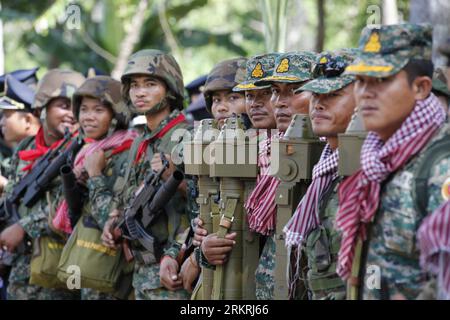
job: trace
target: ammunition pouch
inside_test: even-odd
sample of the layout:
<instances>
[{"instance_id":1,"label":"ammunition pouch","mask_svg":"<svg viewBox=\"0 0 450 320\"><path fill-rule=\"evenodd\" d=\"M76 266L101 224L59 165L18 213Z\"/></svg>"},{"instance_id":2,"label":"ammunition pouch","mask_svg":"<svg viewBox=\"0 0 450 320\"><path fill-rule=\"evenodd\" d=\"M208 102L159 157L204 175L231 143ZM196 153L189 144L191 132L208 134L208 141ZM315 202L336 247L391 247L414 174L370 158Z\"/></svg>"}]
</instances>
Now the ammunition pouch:
<instances>
[{"instance_id":1,"label":"ammunition pouch","mask_svg":"<svg viewBox=\"0 0 450 320\"><path fill-rule=\"evenodd\" d=\"M336 198L332 198L332 194L337 191L338 180L336 180L326 192L321 200L320 214L321 218L321 225L310 233L306 241L306 255L308 259L308 270L306 279L306 283L309 293L313 295L313 299L345 299L346 289L345 282L337 275L336 270L339 248L340 250L341 239L340 235L335 229L333 225L334 217L337 207Z\"/></svg>"},{"instance_id":2,"label":"ammunition pouch","mask_svg":"<svg viewBox=\"0 0 450 320\"><path fill-rule=\"evenodd\" d=\"M102 232L93 218L89 215L83 215L78 221L72 234L64 247L58 267L58 278L65 283L74 276L71 266L78 266L79 272L81 287L94 289L102 292L111 293L115 296L121 299L126 299L131 291L131 280L134 267L133 263L127 263L122 250L117 250L106 247L102 244L101 237Z\"/></svg>"},{"instance_id":3,"label":"ammunition pouch","mask_svg":"<svg viewBox=\"0 0 450 320\"><path fill-rule=\"evenodd\" d=\"M58 265L64 246L65 241L59 238L60 237L46 235L33 240L33 249L30 268L30 284L31 284L47 288L66 288L65 283L60 281L57 276L58 269Z\"/></svg>"}]
</instances>

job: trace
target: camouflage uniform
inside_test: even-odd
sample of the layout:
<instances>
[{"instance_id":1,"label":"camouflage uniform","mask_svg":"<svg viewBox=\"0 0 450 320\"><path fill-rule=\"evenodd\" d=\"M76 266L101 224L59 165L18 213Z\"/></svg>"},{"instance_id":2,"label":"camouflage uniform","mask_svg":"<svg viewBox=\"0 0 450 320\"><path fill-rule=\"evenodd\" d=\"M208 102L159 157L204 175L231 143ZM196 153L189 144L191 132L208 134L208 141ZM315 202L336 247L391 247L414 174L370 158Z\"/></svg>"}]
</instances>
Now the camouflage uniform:
<instances>
[{"instance_id":1,"label":"camouflage uniform","mask_svg":"<svg viewBox=\"0 0 450 320\"><path fill-rule=\"evenodd\" d=\"M126 170L129 151L126 151L112 155L107 158L106 166L103 170L103 174L99 176L89 177L87 181L87 187L89 192L89 196L83 206L82 215L90 215L94 220L101 231L109 217L112 201L114 194L114 186L121 172ZM93 97L101 101L105 101L111 105L114 115L108 132L105 138L110 137L116 130L126 130L131 116L130 112L123 102L120 91L121 87L121 83L107 76L98 76L87 79L73 95L73 109L74 115L78 120L83 96ZM89 288L81 288L81 300L110 300L115 299L114 295Z\"/></svg>"},{"instance_id":2,"label":"camouflage uniform","mask_svg":"<svg viewBox=\"0 0 450 320\"><path fill-rule=\"evenodd\" d=\"M12 110L16 112L32 112L31 107L34 97L34 92L33 90L10 74L8 74L2 77L4 80L4 89L3 95L0 99L0 110ZM12 153L11 148L7 147L3 139L0 139L0 175L6 177L10 175L11 171L10 164Z\"/></svg>"},{"instance_id":3,"label":"camouflage uniform","mask_svg":"<svg viewBox=\"0 0 450 320\"><path fill-rule=\"evenodd\" d=\"M311 52L303 51L305 52L291 52L278 55L275 60L273 70L269 73L260 79L255 79L254 84L258 87L265 87L270 85L275 82L284 83L300 83L312 79L311 67L316 55ZM256 297L260 300L272 300L274 298L276 255L276 246L274 236L267 237L259 260L259 264L255 274L256 282Z\"/></svg>"},{"instance_id":4,"label":"camouflage uniform","mask_svg":"<svg viewBox=\"0 0 450 320\"><path fill-rule=\"evenodd\" d=\"M257 269L255 272L255 280L256 290L255 295L258 300L269 300L273 298L274 283L273 282L275 262L274 258L275 254L275 244L273 236L267 236L259 235L265 244L261 253ZM275 61L279 54L275 53L253 56L247 61L246 68L246 75L245 79L232 89L238 92L270 88L270 85L260 86L256 86L255 83L263 78L271 76L273 73L275 65ZM258 141L261 143L270 143L270 137L264 134L258 134ZM260 153L258 157L267 156Z\"/></svg>"},{"instance_id":5,"label":"camouflage uniform","mask_svg":"<svg viewBox=\"0 0 450 320\"><path fill-rule=\"evenodd\" d=\"M309 299L314 300L324 299L337 300L345 299L346 295L346 289L345 282L336 274L336 264L341 241L340 233L334 228L336 215L338 208L338 197L337 190L340 180L337 175L327 190L324 190L318 205L320 223L319 227L313 230L306 236L305 245L302 249L307 260L308 271L304 278L305 287L308 291ZM345 49L334 53L323 53L319 56L313 69L314 79L297 90L300 91L309 91L319 94L327 94L344 88L355 81L355 76L342 74L348 64L352 62L356 53L354 49Z\"/></svg>"},{"instance_id":6,"label":"camouflage uniform","mask_svg":"<svg viewBox=\"0 0 450 320\"><path fill-rule=\"evenodd\" d=\"M32 254L17 254L13 263L9 279L8 294L8 299L37 299L42 300L53 299L75 299L78 297L76 292L60 289L44 288L29 284L31 255ZM53 233L48 226L48 219L50 214L50 210L54 210L62 194L61 182L59 177L52 182L49 190L32 208L28 208L22 204L17 208L21 218L18 222L30 238L36 239L44 235L48 235ZM50 100L57 97L66 97L70 99L76 88L83 82L84 78L81 74L71 71L54 69L48 72L41 80L38 86L32 108L42 108L42 112L41 117L45 120L45 108ZM16 168L15 172L10 178L7 191L11 191L14 184L17 183L24 174L22 169L28 164L18 158L18 151L23 150L35 149L35 137L30 137L23 140L16 149L12 161L12 168ZM47 203L49 199L51 203Z\"/></svg>"},{"instance_id":7,"label":"camouflage uniform","mask_svg":"<svg viewBox=\"0 0 450 320\"><path fill-rule=\"evenodd\" d=\"M142 50L132 55L129 59L127 67L122 77L123 91L123 97L131 109L135 110L129 97L129 90L130 76L134 74L146 74L163 80L168 86L168 94L165 100L172 109L171 114L159 124L157 128L150 132L146 126L144 135L135 141L131 149L131 159L135 159L138 147L141 142L157 135L172 120L178 117L183 106L183 84L181 71L175 59L170 55L157 50ZM155 153L163 152L170 155L173 161L181 156L180 141L171 141L171 136L176 129L190 129L186 122L181 122L173 127L161 138L152 140L147 147L145 159L141 158L136 164L133 160L125 170L130 170L122 193L114 198L117 208L123 209L130 201L137 188L142 184L146 175L152 170L150 163ZM178 236L189 227L190 213L186 213L186 200L177 192L170 200L165 208L166 214L161 215L149 226L150 232L163 247L163 254L176 259L182 245L177 242ZM178 299L186 299L190 296L185 290L169 291L160 284L160 261L152 264L146 264L136 260L133 278L133 286L135 290L135 296L137 300ZM151 108L149 115L155 107L159 110L168 106L162 103ZM133 244L133 250L142 250L139 245ZM125 177L126 173L123 169L120 176Z\"/></svg>"},{"instance_id":8,"label":"camouflage uniform","mask_svg":"<svg viewBox=\"0 0 450 320\"><path fill-rule=\"evenodd\" d=\"M445 156L440 159L429 164L430 172L427 182L427 192L426 199L428 203L425 213L416 208L416 198L424 195L414 195L416 171L428 148L436 141L449 135L449 123L443 125L418 154L412 157L404 167L392 173L389 179L383 183L380 196L379 207L374 220L368 227L368 240L365 245L366 258L361 267L363 273L368 271L370 266L373 270L379 269L381 277L381 288L372 288L366 284L373 283L373 274L366 274L361 288L364 299L390 299L396 294L401 294L408 299L415 299L421 294L423 289L429 287L427 276L422 270L419 264L419 251L416 244L416 233L423 219L437 208L444 200L441 194L441 188L450 170L450 155ZM395 74L403 69L411 58L431 60L431 27L411 24L401 25L383 26L379 29L364 29L360 39L360 47L361 51L354 65L347 67L346 72L350 74L363 75L374 77L387 77Z\"/></svg>"}]
</instances>

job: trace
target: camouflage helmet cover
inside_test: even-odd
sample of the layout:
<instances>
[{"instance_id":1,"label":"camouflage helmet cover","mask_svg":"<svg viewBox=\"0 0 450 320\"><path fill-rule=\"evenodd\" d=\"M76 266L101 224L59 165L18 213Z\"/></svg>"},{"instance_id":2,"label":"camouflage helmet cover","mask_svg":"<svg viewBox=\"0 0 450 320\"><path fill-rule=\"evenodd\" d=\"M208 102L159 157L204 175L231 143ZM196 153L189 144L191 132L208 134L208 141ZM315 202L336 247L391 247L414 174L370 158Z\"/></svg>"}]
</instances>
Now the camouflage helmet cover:
<instances>
[{"instance_id":1,"label":"camouflage helmet cover","mask_svg":"<svg viewBox=\"0 0 450 320\"><path fill-rule=\"evenodd\" d=\"M102 102L107 102L111 107L114 114L114 117L117 121L117 126L121 128L127 128L131 115L129 110L126 106L122 99L121 92L121 84L119 81L115 80L108 76L96 76L86 80L78 89L74 94L72 102L74 116L75 116L78 121L80 109L83 97L90 97L98 99Z\"/></svg>"},{"instance_id":2,"label":"camouflage helmet cover","mask_svg":"<svg viewBox=\"0 0 450 320\"><path fill-rule=\"evenodd\" d=\"M214 91L227 90L231 91L237 84L242 82L245 80L246 70L246 66L247 58L240 57L222 61L215 65L211 71L208 75L204 88L203 94L204 94L207 109L211 112L212 102L212 94Z\"/></svg>"},{"instance_id":3,"label":"camouflage helmet cover","mask_svg":"<svg viewBox=\"0 0 450 320\"><path fill-rule=\"evenodd\" d=\"M46 107L52 98L65 97L71 99L73 94L80 85L84 82L85 78L83 75L77 72L69 70L53 69L45 74L43 78L39 82L36 91L35 98L31 108L36 109Z\"/></svg>"},{"instance_id":4,"label":"camouflage helmet cover","mask_svg":"<svg viewBox=\"0 0 450 320\"><path fill-rule=\"evenodd\" d=\"M150 49L144 49L135 53L129 57L127 65L121 79L123 86L122 97L126 104L130 105L131 103L129 96L129 82L132 75L140 74L153 76L164 81L170 92L168 98L172 100L174 105L173 106L181 110L183 109L184 91L183 76L179 65L173 56L160 50Z\"/></svg>"}]
</instances>

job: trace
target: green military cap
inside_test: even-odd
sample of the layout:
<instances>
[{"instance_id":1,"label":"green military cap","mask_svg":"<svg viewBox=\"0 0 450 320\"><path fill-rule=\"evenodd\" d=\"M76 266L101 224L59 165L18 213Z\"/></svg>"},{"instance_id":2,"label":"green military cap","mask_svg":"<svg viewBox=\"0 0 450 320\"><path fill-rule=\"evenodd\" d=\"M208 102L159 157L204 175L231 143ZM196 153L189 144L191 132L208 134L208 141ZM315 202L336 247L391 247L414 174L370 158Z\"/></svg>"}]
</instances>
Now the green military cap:
<instances>
[{"instance_id":1,"label":"green military cap","mask_svg":"<svg viewBox=\"0 0 450 320\"><path fill-rule=\"evenodd\" d=\"M277 53L270 53L268 54L258 55L251 58L247 61L246 66L246 73L245 80L233 88L233 91L239 92L240 91L259 89L268 88L270 85L264 86L256 86L255 82L264 78L271 76L273 73L275 66L276 57L280 54Z\"/></svg>"},{"instance_id":2,"label":"green military cap","mask_svg":"<svg viewBox=\"0 0 450 320\"><path fill-rule=\"evenodd\" d=\"M276 58L273 74L255 82L255 85L260 86L264 86L269 85L273 82L294 83L306 81L312 79L311 66L314 62L316 55L315 53L307 51L300 51L298 52L292 52L281 54Z\"/></svg>"},{"instance_id":3,"label":"green military cap","mask_svg":"<svg viewBox=\"0 0 450 320\"><path fill-rule=\"evenodd\" d=\"M388 25L384 25L378 28L364 28L360 37L359 46L360 52L354 63L348 66L346 70L346 74L363 75L374 77L385 77L393 75L402 70L411 59L416 59L431 60L432 48L432 26L425 24L418 24L404 23L406 24Z\"/></svg>"},{"instance_id":4,"label":"green military cap","mask_svg":"<svg viewBox=\"0 0 450 320\"><path fill-rule=\"evenodd\" d=\"M231 90L239 83L243 82L245 79L245 66L248 59L241 57L240 58L236 58L225 60L215 65L211 71L208 75L203 91L205 99L207 110L211 112L212 102L212 94L214 91L227 90Z\"/></svg>"},{"instance_id":5,"label":"green military cap","mask_svg":"<svg viewBox=\"0 0 450 320\"><path fill-rule=\"evenodd\" d=\"M432 91L436 91L438 94L448 96L446 97L450 98L450 92L447 85L447 79L444 72L442 68L439 67L434 70L432 82Z\"/></svg>"},{"instance_id":6,"label":"green military cap","mask_svg":"<svg viewBox=\"0 0 450 320\"><path fill-rule=\"evenodd\" d=\"M345 68L354 60L357 50L355 49L343 49L332 53L328 52L324 52L319 55L316 62L312 68L312 72L314 79L296 90L295 92L305 91L309 91L320 94L324 94L339 90L345 87L355 81L356 77L353 75L344 74Z\"/></svg>"}]
</instances>

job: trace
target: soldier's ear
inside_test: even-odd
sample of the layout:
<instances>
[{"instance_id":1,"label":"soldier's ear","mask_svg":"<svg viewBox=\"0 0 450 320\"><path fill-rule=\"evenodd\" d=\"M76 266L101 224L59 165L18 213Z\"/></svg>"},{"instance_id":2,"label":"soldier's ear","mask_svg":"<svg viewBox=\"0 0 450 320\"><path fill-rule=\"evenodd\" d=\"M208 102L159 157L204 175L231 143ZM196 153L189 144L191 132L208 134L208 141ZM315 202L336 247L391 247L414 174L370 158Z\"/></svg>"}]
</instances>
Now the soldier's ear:
<instances>
[{"instance_id":1,"label":"soldier's ear","mask_svg":"<svg viewBox=\"0 0 450 320\"><path fill-rule=\"evenodd\" d=\"M414 93L414 96L415 100L421 100L426 99L429 95L431 91L432 87L432 79L427 76L420 76L415 78L412 84L412 88Z\"/></svg>"}]
</instances>

